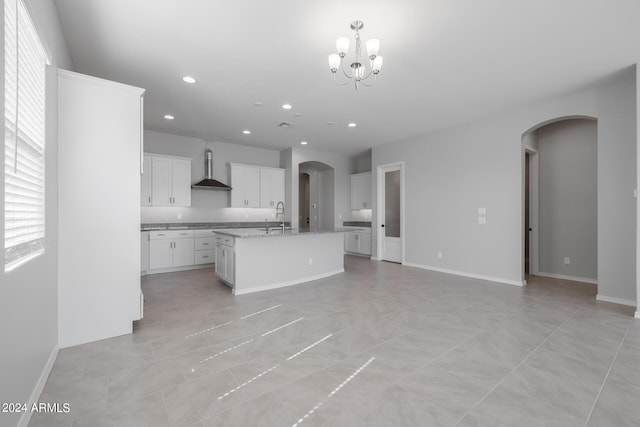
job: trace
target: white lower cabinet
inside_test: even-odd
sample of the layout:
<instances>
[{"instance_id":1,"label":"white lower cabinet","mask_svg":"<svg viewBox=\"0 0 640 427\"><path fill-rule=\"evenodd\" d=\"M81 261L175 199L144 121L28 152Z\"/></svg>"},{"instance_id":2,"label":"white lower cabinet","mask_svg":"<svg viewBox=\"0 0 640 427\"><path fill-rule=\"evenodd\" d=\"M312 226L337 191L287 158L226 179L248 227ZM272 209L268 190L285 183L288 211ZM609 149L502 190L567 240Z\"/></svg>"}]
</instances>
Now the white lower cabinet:
<instances>
[{"instance_id":1,"label":"white lower cabinet","mask_svg":"<svg viewBox=\"0 0 640 427\"><path fill-rule=\"evenodd\" d=\"M363 255L371 255L371 232L354 232L345 232L345 252L353 253Z\"/></svg>"},{"instance_id":2,"label":"white lower cabinet","mask_svg":"<svg viewBox=\"0 0 640 427\"><path fill-rule=\"evenodd\" d=\"M234 238L229 236L216 236L216 247L215 254L216 258L215 267L215 272L218 277L231 286L234 284L234 273L235 269L234 256Z\"/></svg>"},{"instance_id":3,"label":"white lower cabinet","mask_svg":"<svg viewBox=\"0 0 640 427\"><path fill-rule=\"evenodd\" d=\"M150 267L150 232L146 231L147 232L141 232L141 273L145 273Z\"/></svg>"},{"instance_id":4,"label":"white lower cabinet","mask_svg":"<svg viewBox=\"0 0 640 427\"><path fill-rule=\"evenodd\" d=\"M194 264L194 234L193 230L164 230L160 231L150 231L150 237L149 266L150 270L186 266Z\"/></svg>"},{"instance_id":5,"label":"white lower cabinet","mask_svg":"<svg viewBox=\"0 0 640 427\"><path fill-rule=\"evenodd\" d=\"M215 262L215 234L213 230L208 229L206 230L195 230L195 237L194 242L195 256L194 265L211 264Z\"/></svg>"},{"instance_id":6,"label":"white lower cabinet","mask_svg":"<svg viewBox=\"0 0 640 427\"><path fill-rule=\"evenodd\" d=\"M183 238L179 239L175 239L173 242L173 263L172 267L179 267L193 265L194 263L194 253L193 238Z\"/></svg>"},{"instance_id":7,"label":"white lower cabinet","mask_svg":"<svg viewBox=\"0 0 640 427\"><path fill-rule=\"evenodd\" d=\"M165 272L175 269L183 270L187 267L198 268L215 262L215 249L216 243L214 229L198 229L196 230L158 230L141 232L141 274L150 273Z\"/></svg>"}]
</instances>

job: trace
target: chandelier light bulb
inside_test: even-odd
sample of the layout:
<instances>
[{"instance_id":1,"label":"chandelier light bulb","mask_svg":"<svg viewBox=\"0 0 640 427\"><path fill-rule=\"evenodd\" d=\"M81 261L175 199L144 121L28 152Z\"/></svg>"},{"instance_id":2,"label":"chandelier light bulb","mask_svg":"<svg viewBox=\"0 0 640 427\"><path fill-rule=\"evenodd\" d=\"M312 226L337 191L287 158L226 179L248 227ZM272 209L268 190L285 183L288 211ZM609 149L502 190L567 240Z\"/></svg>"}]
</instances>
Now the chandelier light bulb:
<instances>
[{"instance_id":1,"label":"chandelier light bulb","mask_svg":"<svg viewBox=\"0 0 640 427\"><path fill-rule=\"evenodd\" d=\"M379 51L380 43L381 42L377 39L369 39L366 43L366 48L370 59L373 60L375 59Z\"/></svg>"},{"instance_id":2,"label":"chandelier light bulb","mask_svg":"<svg viewBox=\"0 0 640 427\"><path fill-rule=\"evenodd\" d=\"M332 73L336 73L340 65L341 59L339 55L334 53L334 54L329 55L328 59L329 63L329 66Z\"/></svg>"},{"instance_id":3,"label":"chandelier light bulb","mask_svg":"<svg viewBox=\"0 0 640 427\"><path fill-rule=\"evenodd\" d=\"M381 56L377 56L373 62L372 67L372 71L374 74L378 74L379 73L383 63L383 57Z\"/></svg>"},{"instance_id":4,"label":"chandelier light bulb","mask_svg":"<svg viewBox=\"0 0 640 427\"><path fill-rule=\"evenodd\" d=\"M343 36L339 37L336 41L337 52L340 57L344 57L346 54L348 50L349 46L350 43L348 38Z\"/></svg>"}]
</instances>

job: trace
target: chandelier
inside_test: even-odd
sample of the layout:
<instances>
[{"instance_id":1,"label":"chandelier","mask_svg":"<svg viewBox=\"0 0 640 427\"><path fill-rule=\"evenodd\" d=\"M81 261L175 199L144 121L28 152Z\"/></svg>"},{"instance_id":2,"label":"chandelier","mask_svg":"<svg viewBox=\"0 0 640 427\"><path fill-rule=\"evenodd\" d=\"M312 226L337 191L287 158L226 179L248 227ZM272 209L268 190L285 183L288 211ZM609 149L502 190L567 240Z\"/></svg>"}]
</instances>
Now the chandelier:
<instances>
[{"instance_id":1,"label":"chandelier","mask_svg":"<svg viewBox=\"0 0 640 427\"><path fill-rule=\"evenodd\" d=\"M353 82L357 91L360 85L371 86L375 83L383 62L382 56L378 56L379 47L380 43L378 39L370 39L366 42L366 46L368 61L363 57L362 48L362 43L359 32L363 27L363 22L355 20L351 23L350 27L355 33L355 57L350 64L350 71L345 70L343 65L349 46L349 39L346 37L339 37L336 41L337 53L329 55L329 66L335 82L340 85L345 85ZM341 81L337 76L339 67L347 80Z\"/></svg>"}]
</instances>

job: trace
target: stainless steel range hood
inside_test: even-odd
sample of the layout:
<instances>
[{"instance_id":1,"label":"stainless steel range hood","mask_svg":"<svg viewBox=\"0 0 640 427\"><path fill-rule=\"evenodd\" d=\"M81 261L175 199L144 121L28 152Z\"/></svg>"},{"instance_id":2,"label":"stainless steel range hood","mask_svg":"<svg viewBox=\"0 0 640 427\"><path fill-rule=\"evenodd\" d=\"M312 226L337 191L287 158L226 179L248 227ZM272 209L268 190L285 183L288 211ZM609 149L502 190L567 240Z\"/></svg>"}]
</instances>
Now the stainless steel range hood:
<instances>
[{"instance_id":1,"label":"stainless steel range hood","mask_svg":"<svg viewBox=\"0 0 640 427\"><path fill-rule=\"evenodd\" d=\"M231 187L218 181L213 179L212 157L213 155L211 150L207 149L205 152L205 178L197 183L193 184L191 188L203 189L228 191L232 189Z\"/></svg>"}]
</instances>

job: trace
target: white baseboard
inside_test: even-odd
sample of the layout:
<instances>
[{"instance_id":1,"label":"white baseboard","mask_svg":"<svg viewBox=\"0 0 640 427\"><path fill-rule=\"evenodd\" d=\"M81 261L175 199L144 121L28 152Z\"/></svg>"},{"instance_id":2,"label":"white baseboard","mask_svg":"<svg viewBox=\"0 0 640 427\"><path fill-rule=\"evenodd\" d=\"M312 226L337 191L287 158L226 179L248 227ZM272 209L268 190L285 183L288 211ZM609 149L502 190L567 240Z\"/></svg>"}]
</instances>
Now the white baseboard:
<instances>
[{"instance_id":1,"label":"white baseboard","mask_svg":"<svg viewBox=\"0 0 640 427\"><path fill-rule=\"evenodd\" d=\"M203 264L193 265L178 267L165 268L148 270L141 272L141 276L166 273L194 270L214 267L214 263L207 264Z\"/></svg>"},{"instance_id":2,"label":"white baseboard","mask_svg":"<svg viewBox=\"0 0 640 427\"><path fill-rule=\"evenodd\" d=\"M259 286L238 290L234 285L233 292L234 295L240 295L262 291L275 289L306 283L310 281L317 280L335 275L337 274L344 273L344 268L317 275L294 280L285 282L271 284L269 285Z\"/></svg>"},{"instance_id":3,"label":"white baseboard","mask_svg":"<svg viewBox=\"0 0 640 427\"><path fill-rule=\"evenodd\" d=\"M640 319L640 310L636 310L635 315L635 316L633 317L638 318Z\"/></svg>"},{"instance_id":4,"label":"white baseboard","mask_svg":"<svg viewBox=\"0 0 640 427\"><path fill-rule=\"evenodd\" d=\"M601 295L602 294L597 294L596 299L598 301L608 302L618 304L634 307L636 307L636 301L632 300L618 298L605 296ZM636 311L636 317L638 317L638 311Z\"/></svg>"},{"instance_id":5,"label":"white baseboard","mask_svg":"<svg viewBox=\"0 0 640 427\"><path fill-rule=\"evenodd\" d=\"M412 263L406 262L402 265L419 268L427 270L460 276L489 281L511 285L521 287L526 284L522 281L517 281L506 279L489 276L481 275L465 272L454 270L447 269Z\"/></svg>"},{"instance_id":6,"label":"white baseboard","mask_svg":"<svg viewBox=\"0 0 640 427\"><path fill-rule=\"evenodd\" d=\"M59 347L56 345L53 349L45 365L38 381L36 384L27 404L28 410L24 412L19 421L16 427L27 427L30 421L32 414L30 409L39 399L58 355Z\"/></svg>"},{"instance_id":7,"label":"white baseboard","mask_svg":"<svg viewBox=\"0 0 640 427\"><path fill-rule=\"evenodd\" d=\"M563 275L552 273L539 272L534 275L538 276L559 279L573 281L593 284L597 284L597 280L594 279L572 276Z\"/></svg>"}]
</instances>

